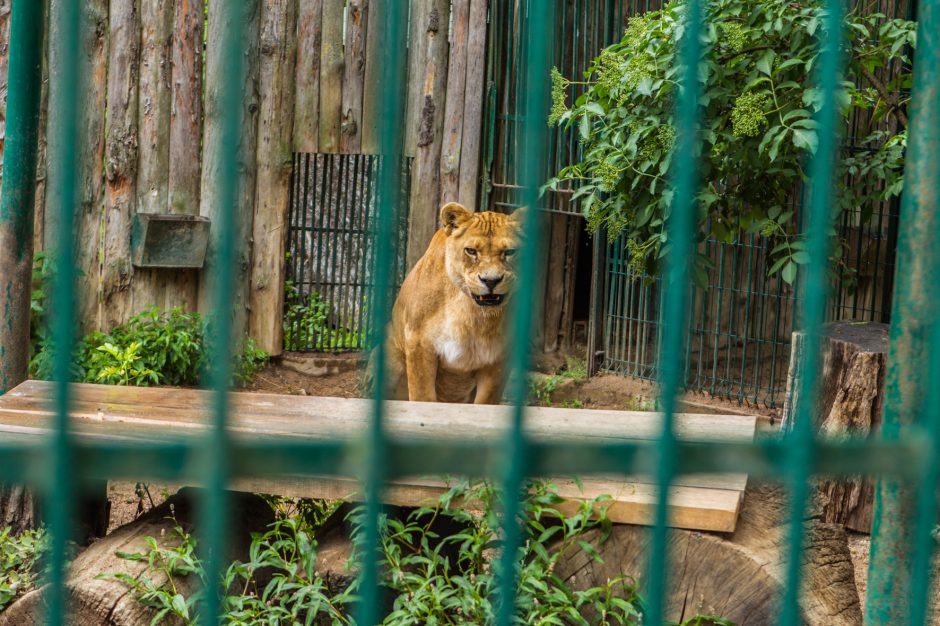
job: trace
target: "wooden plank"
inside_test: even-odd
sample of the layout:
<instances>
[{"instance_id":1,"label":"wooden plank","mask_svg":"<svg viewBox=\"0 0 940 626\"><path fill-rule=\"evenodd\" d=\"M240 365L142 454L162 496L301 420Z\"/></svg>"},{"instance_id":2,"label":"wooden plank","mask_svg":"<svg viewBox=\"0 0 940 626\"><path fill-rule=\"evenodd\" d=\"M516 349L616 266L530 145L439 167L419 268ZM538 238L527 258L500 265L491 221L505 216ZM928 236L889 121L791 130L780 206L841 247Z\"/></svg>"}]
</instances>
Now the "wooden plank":
<instances>
[{"instance_id":1,"label":"wooden plank","mask_svg":"<svg viewBox=\"0 0 940 626\"><path fill-rule=\"evenodd\" d=\"M320 62L319 107L319 152L332 153L339 152L342 114L342 88L344 54L343 23L345 7L345 0L323 0L322 13L322 32Z\"/></svg>"},{"instance_id":2,"label":"wooden plank","mask_svg":"<svg viewBox=\"0 0 940 626\"><path fill-rule=\"evenodd\" d=\"M459 197L459 183L462 136L464 125L465 94L468 64L469 25L471 0L454 0L452 4L451 35L443 124L443 132L440 162L440 205L450 202L467 202ZM472 198L467 206L473 206Z\"/></svg>"},{"instance_id":3,"label":"wooden plank","mask_svg":"<svg viewBox=\"0 0 940 626\"><path fill-rule=\"evenodd\" d=\"M361 149L364 82L366 41L368 28L369 4L367 0L348 0L347 7L345 49L345 57L343 65L342 90L342 107L340 152L350 154L358 154Z\"/></svg>"},{"instance_id":4,"label":"wooden plank","mask_svg":"<svg viewBox=\"0 0 940 626\"><path fill-rule=\"evenodd\" d=\"M422 86L415 96L417 100L411 103L410 114L416 127L415 158L412 171L407 259L407 265L410 269L423 255L438 226L438 219L440 191L440 162L445 93L447 80L449 0L430 0L426 19L418 23L418 36L412 39L412 46L423 50L423 64L416 73L409 76L409 82Z\"/></svg>"},{"instance_id":5,"label":"wooden plank","mask_svg":"<svg viewBox=\"0 0 940 626\"><path fill-rule=\"evenodd\" d=\"M222 38L225 27L224 18L241 20L243 27L242 48L245 57L239 82L242 105L241 124L237 157L239 175L235 211L235 248L236 252L234 286L229 303L233 317L233 337L237 340L243 339L247 332L250 284L248 272L251 262L251 241L253 209L255 200L259 94L259 0L247 0L243 3L241 15L232 16L230 11L223 10L226 0L209 0L209 26L206 66L205 109L200 213L212 220L206 257L199 284L199 311L207 315L214 310L214 276L218 271L218 256L223 210L219 203L220 197L219 175L220 159L219 145L222 138L220 97L224 80L229 79L222 70Z\"/></svg>"},{"instance_id":6,"label":"wooden plank","mask_svg":"<svg viewBox=\"0 0 940 626\"><path fill-rule=\"evenodd\" d=\"M468 63L466 75L465 100L463 115L464 128L462 132L458 197L466 206L478 206L479 191L481 182L480 169L482 157L482 134L486 92L485 85L487 22L488 0L471 0L470 16L469 20L470 30L468 40Z\"/></svg>"},{"instance_id":7,"label":"wooden plank","mask_svg":"<svg viewBox=\"0 0 940 626\"><path fill-rule=\"evenodd\" d=\"M203 435L210 426L210 392L188 389L115 387L83 384L73 386L72 427L79 440L156 442ZM234 393L229 427L234 441L283 440L351 440L367 432L371 406L369 400L282 396L271 394ZM501 441L511 421L511 408L431 403L391 402L388 407L387 428L392 440ZM538 408L528 410L524 428L534 441L599 440L655 440L658 436L662 416L652 413ZM676 527L723 531L733 530L746 479L741 473L679 476L670 491L670 524ZM582 499L605 494L613 496L608 516L616 522L642 524L651 521L657 488L650 477L587 476L582 493L572 479L553 480L570 508ZM28 437L46 437L53 431L52 383L29 380L0 398L0 441L26 441ZM356 482L346 475L352 468L337 468L339 477L303 476L243 479L233 483L234 488L307 497L347 497L356 490ZM675 418L679 439L748 441L753 438L756 421L753 417L682 414ZM429 477L413 477L395 481L387 498L396 504L415 505L441 494L447 485Z\"/></svg>"},{"instance_id":8,"label":"wooden plank","mask_svg":"<svg viewBox=\"0 0 940 626\"><path fill-rule=\"evenodd\" d=\"M400 57L386 54L387 6L384 2L372 2L369 6L369 22L371 26L367 31L364 77L361 144L360 151L365 154L378 154L380 147L380 132L382 117L383 74L389 62L401 62Z\"/></svg>"},{"instance_id":9,"label":"wooden plank","mask_svg":"<svg viewBox=\"0 0 940 626\"><path fill-rule=\"evenodd\" d=\"M136 187L138 211L144 213L166 213L168 205L168 192L171 100L173 92L171 76L174 9L174 0L148 0L140 6L141 30L141 46L138 93L138 161ZM164 307L166 299L166 272L154 269L140 269L135 271L131 289L133 311L138 312L154 306Z\"/></svg>"},{"instance_id":10,"label":"wooden plank","mask_svg":"<svg viewBox=\"0 0 940 626\"><path fill-rule=\"evenodd\" d=\"M110 0L110 43L107 70L107 116L106 123L105 174L106 182L103 233L99 248L100 262L99 282L101 289L98 300L98 327L109 329L123 323L134 313L130 287L134 271L130 262L131 229L136 206L136 173L138 162L138 92L141 24L138 1Z\"/></svg>"},{"instance_id":11,"label":"wooden plank","mask_svg":"<svg viewBox=\"0 0 940 626\"><path fill-rule=\"evenodd\" d=\"M257 180L253 226L253 244L250 299L249 335L257 341L259 347L272 355L281 354L283 341L284 260L288 221L290 184L292 167L292 144L293 130L295 65L297 56L296 41L290 34L296 32L297 4L295 0L263 0L261 14L260 108L258 121Z\"/></svg>"},{"instance_id":12,"label":"wooden plank","mask_svg":"<svg viewBox=\"0 0 940 626\"><path fill-rule=\"evenodd\" d=\"M318 151L320 62L322 35L322 0L305 0L299 3L297 26L297 48L293 145L295 151L312 153Z\"/></svg>"}]
</instances>

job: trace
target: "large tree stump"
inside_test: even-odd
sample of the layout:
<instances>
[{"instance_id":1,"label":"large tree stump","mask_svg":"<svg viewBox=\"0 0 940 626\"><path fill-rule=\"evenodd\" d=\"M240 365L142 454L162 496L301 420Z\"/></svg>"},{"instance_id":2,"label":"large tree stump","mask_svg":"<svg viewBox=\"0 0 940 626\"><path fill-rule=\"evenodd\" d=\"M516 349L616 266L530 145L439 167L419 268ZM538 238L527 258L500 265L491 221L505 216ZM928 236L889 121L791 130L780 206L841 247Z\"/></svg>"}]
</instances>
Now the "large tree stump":
<instances>
[{"instance_id":1,"label":"large tree stump","mask_svg":"<svg viewBox=\"0 0 940 626\"><path fill-rule=\"evenodd\" d=\"M818 401L813 409L814 424L821 438L835 440L868 436L880 429L882 420L883 394L888 345L888 325L878 323L842 321L825 324L821 330L821 354ZM853 530L868 533L871 529L875 481L870 477L856 475L818 480L817 485L824 497L821 521L842 524ZM783 414L783 428L788 431L793 425L804 340L803 332L793 332L791 361Z\"/></svg>"},{"instance_id":2,"label":"large tree stump","mask_svg":"<svg viewBox=\"0 0 940 626\"><path fill-rule=\"evenodd\" d=\"M783 489L767 485L748 489L736 532L727 535L709 534L694 531L672 530L669 536L669 582L666 599L666 619L679 622L700 613L714 614L731 620L738 626L762 626L775 623L779 615L779 603L785 586L787 555L786 499ZM803 587L800 597L801 620L808 626L861 626L862 617L846 535L839 525L821 523L812 512L804 524ZM603 584L615 576L627 576L641 582L645 576L651 538L649 527L616 525L606 542L600 543L597 529L585 538L599 550L604 562L597 562L577 546L572 546L560 562L556 573L576 589L584 589Z\"/></svg>"},{"instance_id":3,"label":"large tree stump","mask_svg":"<svg viewBox=\"0 0 940 626\"><path fill-rule=\"evenodd\" d=\"M72 563L66 586L69 599L69 624L76 626L136 626L150 623L156 611L144 605L133 597L124 583L114 580L98 580L98 574L123 572L139 578L145 571L147 564L118 558L116 552L142 552L146 550L145 538L150 536L165 544L173 540L171 514L188 533L192 531L195 514L196 490L186 488L132 523L122 527L85 550ZM266 528L274 519L273 511L262 498L248 494L235 494L231 514L230 557L247 561L250 533ZM0 615L0 626L39 626L45 623L46 586L25 595ZM191 594L199 583L193 576L174 581L178 590L185 595ZM161 575L154 570L147 575L160 584ZM176 624L171 618L161 623Z\"/></svg>"}]
</instances>

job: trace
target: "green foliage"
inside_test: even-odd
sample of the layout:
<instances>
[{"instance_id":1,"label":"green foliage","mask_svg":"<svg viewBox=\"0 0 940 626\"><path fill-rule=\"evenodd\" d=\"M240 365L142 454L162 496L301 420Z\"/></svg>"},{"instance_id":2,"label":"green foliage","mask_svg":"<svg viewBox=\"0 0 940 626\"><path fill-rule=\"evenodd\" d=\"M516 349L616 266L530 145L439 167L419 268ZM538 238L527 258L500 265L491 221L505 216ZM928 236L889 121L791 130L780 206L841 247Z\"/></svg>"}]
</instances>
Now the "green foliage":
<instances>
[{"instance_id":1,"label":"green foliage","mask_svg":"<svg viewBox=\"0 0 940 626\"><path fill-rule=\"evenodd\" d=\"M786 208L806 177L805 163L818 144L815 114L821 106L821 90L814 86L814 72L825 9L818 0L800 3L783 0L718 0L708 3L706 26L701 34L703 53L698 77L703 111L700 152L681 159L698 158L704 185L698 196L697 237L732 242L740 233L758 233L771 239L771 270L792 283L798 265L809 260L797 230L794 212ZM684 0L673 0L662 10L631 18L623 40L601 51L586 74L588 90L566 111L564 97L570 81L553 70L553 106L549 121L577 130L583 147L583 160L561 170L545 187L571 186L592 231L605 226L611 239L625 236L634 271L653 275L669 246L665 226L674 194L667 181L672 162L675 135L674 106L683 72L675 66L677 44L683 36ZM908 53L915 43L914 22L852 12L845 18L847 70L837 89L842 134L848 132L848 120L859 110L866 111L849 139L866 147L841 159L836 211L863 208L863 221L871 217L873 206L900 193L907 132L903 111L911 81ZM699 256L695 274L700 283L708 260ZM882 68L887 79L871 80ZM863 184L859 181L880 181L884 184Z\"/></svg>"},{"instance_id":2,"label":"green foliage","mask_svg":"<svg viewBox=\"0 0 940 626\"><path fill-rule=\"evenodd\" d=\"M442 496L436 506L415 510L405 520L380 518L382 584L394 597L391 610L381 624L388 626L423 624L479 624L492 622L497 607L493 605L498 579L492 564L500 541L497 492L487 483L459 483ZM235 561L228 567L220 584L225 591L223 624L240 625L329 623L342 626L354 623L350 614L358 592L358 581L343 589L333 589L317 570L317 526L333 511L319 502L301 501L293 506L287 499L271 499L278 518L265 532L253 535L247 562ZM577 546L594 559L600 559L596 544L585 542L585 532L598 527L600 542L605 541L611 526L603 515L606 497L582 504L576 513L567 517L556 509L560 499L550 484L533 483L523 502L525 537L517 558L519 588L517 598L517 624L639 624L642 601L632 580L619 577L591 589L576 592L554 572L566 548ZM202 604L202 592L186 595L173 579L195 576L198 584L185 587L205 588L205 573L193 538L178 525L163 546L151 538L144 552L118 554L123 558L147 563L148 571L138 578L110 573L100 576L124 581L134 597L157 610L155 624L173 614L185 624L195 624ZM682 626L727 626L729 622L704 615L686 621ZM435 531L434 521L447 518L463 530L441 537ZM362 536L355 530L351 570L360 567L362 556ZM361 507L350 514L354 529L359 528L365 511Z\"/></svg>"},{"instance_id":3,"label":"green foliage","mask_svg":"<svg viewBox=\"0 0 940 626\"><path fill-rule=\"evenodd\" d=\"M311 292L305 300L291 281L286 281L285 286L285 310L283 326L284 332L284 345L290 348L295 346L302 347L309 346L319 350L330 351L345 349L360 349L365 347L365 338L361 333L346 326L335 327L329 323L330 311L329 305L318 292Z\"/></svg>"},{"instance_id":4,"label":"green foliage","mask_svg":"<svg viewBox=\"0 0 940 626\"><path fill-rule=\"evenodd\" d=\"M43 574L42 559L49 546L48 536L43 529L27 531L19 535L12 535L10 528L0 529L0 613L16 599L32 589L40 585Z\"/></svg>"},{"instance_id":5,"label":"green foliage","mask_svg":"<svg viewBox=\"0 0 940 626\"><path fill-rule=\"evenodd\" d=\"M555 373L545 377L529 379L529 403L545 406L550 406L552 402L552 396L558 386L567 381L578 383L584 382L587 378L587 365L585 361L568 356L565 365ZM581 408L578 401L567 401L568 408Z\"/></svg>"},{"instance_id":6,"label":"green foliage","mask_svg":"<svg viewBox=\"0 0 940 626\"><path fill-rule=\"evenodd\" d=\"M198 313L185 313L180 307L164 312L153 308L132 317L128 322L115 328L109 333L97 332L89 334L79 341L73 359L73 379L77 381L108 384L147 386L151 385L192 386L199 385L206 370L213 365L208 352L208 324ZM252 339L247 338L236 353L233 375L233 383L244 385L267 361L268 355L257 347ZM36 378L51 379L53 347L49 336L41 335L31 360L31 374Z\"/></svg>"}]
</instances>

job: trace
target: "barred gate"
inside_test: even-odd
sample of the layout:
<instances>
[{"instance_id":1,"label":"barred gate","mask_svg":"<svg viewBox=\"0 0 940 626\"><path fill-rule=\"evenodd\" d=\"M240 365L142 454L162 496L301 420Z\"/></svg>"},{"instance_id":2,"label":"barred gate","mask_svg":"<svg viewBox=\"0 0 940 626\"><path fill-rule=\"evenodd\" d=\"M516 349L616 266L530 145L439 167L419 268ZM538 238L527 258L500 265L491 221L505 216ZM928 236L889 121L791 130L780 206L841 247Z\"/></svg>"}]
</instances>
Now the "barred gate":
<instances>
[{"instance_id":1,"label":"barred gate","mask_svg":"<svg viewBox=\"0 0 940 626\"><path fill-rule=\"evenodd\" d=\"M285 286L284 347L290 351L340 352L367 349L371 331L368 299L375 283L376 261L373 239L376 231L376 184L378 180L381 157L362 154L296 153L293 162L286 259L288 280ZM388 273L390 286L397 290L404 278L408 228L407 202L412 158L402 158L402 208L395 233L395 260L392 266L380 270Z\"/></svg>"}]
</instances>

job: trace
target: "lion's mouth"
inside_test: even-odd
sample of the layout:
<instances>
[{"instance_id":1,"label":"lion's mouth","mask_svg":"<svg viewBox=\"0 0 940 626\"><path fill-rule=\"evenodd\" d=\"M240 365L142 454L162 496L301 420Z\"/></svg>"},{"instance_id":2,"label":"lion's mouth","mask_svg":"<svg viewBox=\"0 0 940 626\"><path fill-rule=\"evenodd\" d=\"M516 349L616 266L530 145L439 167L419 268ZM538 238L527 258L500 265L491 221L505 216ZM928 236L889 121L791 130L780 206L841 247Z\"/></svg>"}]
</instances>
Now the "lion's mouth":
<instances>
[{"instance_id":1,"label":"lion's mouth","mask_svg":"<svg viewBox=\"0 0 940 626\"><path fill-rule=\"evenodd\" d=\"M505 298L504 294L494 294L482 294L484 295L471 294L474 301L481 306L497 306L501 304Z\"/></svg>"}]
</instances>

